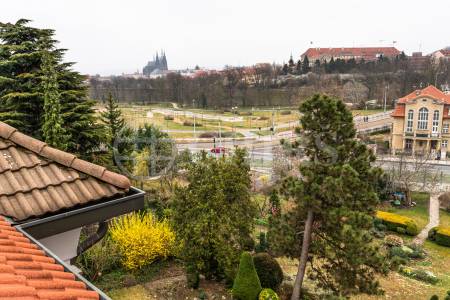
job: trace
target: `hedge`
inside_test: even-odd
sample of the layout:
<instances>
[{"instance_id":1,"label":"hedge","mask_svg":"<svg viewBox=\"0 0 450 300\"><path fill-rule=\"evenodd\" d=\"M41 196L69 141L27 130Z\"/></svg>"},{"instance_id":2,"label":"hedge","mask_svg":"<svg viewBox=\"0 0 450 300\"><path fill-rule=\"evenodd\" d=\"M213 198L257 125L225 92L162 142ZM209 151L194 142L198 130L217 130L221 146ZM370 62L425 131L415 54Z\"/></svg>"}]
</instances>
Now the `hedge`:
<instances>
[{"instance_id":1,"label":"hedge","mask_svg":"<svg viewBox=\"0 0 450 300\"><path fill-rule=\"evenodd\" d=\"M414 236L418 234L419 232L418 226L414 220L408 217L403 216L392 213L381 211L376 211L376 218L382 221L382 223L386 226L388 230L397 232L402 234L404 233L408 235Z\"/></svg>"},{"instance_id":2,"label":"hedge","mask_svg":"<svg viewBox=\"0 0 450 300\"><path fill-rule=\"evenodd\" d=\"M429 239L436 242L438 244L444 246L450 247L450 227L439 226L431 229L429 233Z\"/></svg>"}]
</instances>

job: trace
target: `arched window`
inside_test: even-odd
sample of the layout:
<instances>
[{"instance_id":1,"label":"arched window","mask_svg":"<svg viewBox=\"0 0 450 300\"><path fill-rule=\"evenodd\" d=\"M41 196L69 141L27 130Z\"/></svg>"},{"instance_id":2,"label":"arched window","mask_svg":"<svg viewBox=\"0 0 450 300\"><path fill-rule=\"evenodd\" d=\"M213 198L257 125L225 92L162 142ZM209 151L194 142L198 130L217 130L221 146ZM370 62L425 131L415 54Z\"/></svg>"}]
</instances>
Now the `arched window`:
<instances>
[{"instance_id":1,"label":"arched window","mask_svg":"<svg viewBox=\"0 0 450 300\"><path fill-rule=\"evenodd\" d=\"M406 131L408 132L412 132L413 126L413 122L414 112L413 110L409 110L408 112L407 121Z\"/></svg>"},{"instance_id":2,"label":"arched window","mask_svg":"<svg viewBox=\"0 0 450 300\"><path fill-rule=\"evenodd\" d=\"M423 107L419 110L418 123L418 129L421 130L425 130L427 129L428 117L428 109Z\"/></svg>"}]
</instances>

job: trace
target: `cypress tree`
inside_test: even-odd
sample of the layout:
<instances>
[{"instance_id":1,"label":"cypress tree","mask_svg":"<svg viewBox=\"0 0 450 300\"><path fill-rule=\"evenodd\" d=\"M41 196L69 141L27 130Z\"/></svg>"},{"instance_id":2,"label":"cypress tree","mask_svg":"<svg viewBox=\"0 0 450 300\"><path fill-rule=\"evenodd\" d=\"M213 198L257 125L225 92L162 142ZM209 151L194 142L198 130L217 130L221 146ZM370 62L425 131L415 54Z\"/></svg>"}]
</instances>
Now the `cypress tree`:
<instances>
[{"instance_id":1,"label":"cypress tree","mask_svg":"<svg viewBox=\"0 0 450 300\"><path fill-rule=\"evenodd\" d=\"M63 126L63 120L61 114L60 96L59 91L57 75L55 71L53 58L49 48L50 47L47 38L42 43L42 62L41 66L42 72L42 78L41 82L44 101L42 131L44 140L47 144L65 151L68 145L67 142L70 137L67 135Z\"/></svg>"},{"instance_id":2,"label":"cypress tree","mask_svg":"<svg viewBox=\"0 0 450 300\"><path fill-rule=\"evenodd\" d=\"M101 113L101 119L106 125L108 133L108 141L111 147L114 139L125 126L125 121L122 117L122 113L118 107L118 105L113 98L110 92L106 104L106 111Z\"/></svg>"},{"instance_id":3,"label":"cypress tree","mask_svg":"<svg viewBox=\"0 0 450 300\"><path fill-rule=\"evenodd\" d=\"M243 252L240 259L239 268L237 275L234 281L232 292L233 296L240 300L253 300L257 299L258 295L262 289L260 281L257 273L255 267L251 254L247 252Z\"/></svg>"}]
</instances>

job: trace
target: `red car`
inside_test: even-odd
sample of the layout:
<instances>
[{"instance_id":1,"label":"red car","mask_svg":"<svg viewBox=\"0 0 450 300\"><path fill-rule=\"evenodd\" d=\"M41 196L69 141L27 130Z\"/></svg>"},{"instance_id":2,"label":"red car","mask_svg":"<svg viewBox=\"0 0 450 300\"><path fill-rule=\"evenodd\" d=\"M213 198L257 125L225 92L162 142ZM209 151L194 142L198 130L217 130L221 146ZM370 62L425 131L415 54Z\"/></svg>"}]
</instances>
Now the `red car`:
<instances>
[{"instance_id":1,"label":"red car","mask_svg":"<svg viewBox=\"0 0 450 300\"><path fill-rule=\"evenodd\" d=\"M215 154L221 153L225 153L226 151L225 147L214 147L216 148L212 148L211 151L210 149L211 153L217 153Z\"/></svg>"}]
</instances>

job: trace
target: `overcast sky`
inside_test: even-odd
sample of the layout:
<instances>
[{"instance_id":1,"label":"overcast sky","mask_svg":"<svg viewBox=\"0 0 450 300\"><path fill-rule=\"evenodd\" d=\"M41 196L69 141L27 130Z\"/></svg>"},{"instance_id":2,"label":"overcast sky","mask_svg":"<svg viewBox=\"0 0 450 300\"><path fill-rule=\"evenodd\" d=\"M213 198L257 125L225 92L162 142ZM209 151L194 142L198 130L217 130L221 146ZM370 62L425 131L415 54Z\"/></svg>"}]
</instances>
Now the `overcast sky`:
<instances>
[{"instance_id":1,"label":"overcast sky","mask_svg":"<svg viewBox=\"0 0 450 300\"><path fill-rule=\"evenodd\" d=\"M353 0L314 0L310 1L288 0L129 0L125 1L111 0L7 0L0 3L0 22L14 22L20 18L32 19L35 27L54 28L61 47L68 48L67 60L78 62L74 68L83 73L108 75L134 72L141 69L157 50L162 49L166 51L170 70L193 67L197 64L207 68L221 68L225 65L249 65L260 62L280 62L287 61L291 52L295 59L310 46L312 41L314 47L367 46L391 46L393 41L397 41L396 47L408 53L420 50L427 53L450 45L450 0L444 0L381 0L375 1Z\"/></svg>"}]
</instances>

